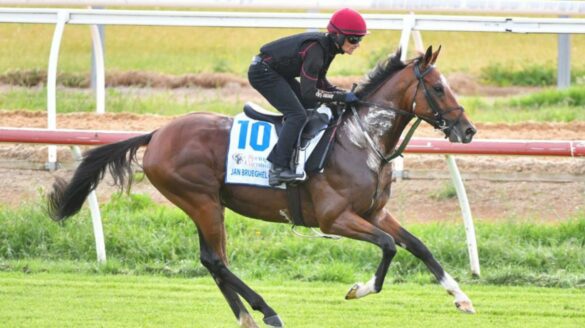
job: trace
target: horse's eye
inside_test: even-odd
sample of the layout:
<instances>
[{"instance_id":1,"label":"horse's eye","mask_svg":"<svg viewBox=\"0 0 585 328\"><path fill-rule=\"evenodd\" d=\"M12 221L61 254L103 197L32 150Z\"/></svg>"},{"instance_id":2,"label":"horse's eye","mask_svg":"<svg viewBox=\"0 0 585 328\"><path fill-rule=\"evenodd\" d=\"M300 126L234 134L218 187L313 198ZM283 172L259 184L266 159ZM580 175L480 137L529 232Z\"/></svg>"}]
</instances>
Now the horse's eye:
<instances>
[{"instance_id":1,"label":"horse's eye","mask_svg":"<svg viewBox=\"0 0 585 328\"><path fill-rule=\"evenodd\" d=\"M442 85L440 84L433 86L434 91L438 94L442 94L444 93L444 89Z\"/></svg>"}]
</instances>

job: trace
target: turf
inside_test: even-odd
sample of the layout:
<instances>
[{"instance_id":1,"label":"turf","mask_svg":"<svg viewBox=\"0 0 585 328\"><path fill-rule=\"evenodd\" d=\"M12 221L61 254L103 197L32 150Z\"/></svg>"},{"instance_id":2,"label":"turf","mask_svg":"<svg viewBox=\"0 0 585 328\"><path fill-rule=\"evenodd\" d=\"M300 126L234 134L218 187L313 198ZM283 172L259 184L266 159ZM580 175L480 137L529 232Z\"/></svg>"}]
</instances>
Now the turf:
<instances>
[{"instance_id":1,"label":"turf","mask_svg":"<svg viewBox=\"0 0 585 328\"><path fill-rule=\"evenodd\" d=\"M344 301L344 294L349 286L345 284L285 281L251 281L250 285L263 295L266 301L275 309L288 327L373 327L388 326L421 327L583 327L585 323L585 291L576 289L533 288L482 286L462 286L475 303L477 315L460 314L452 304L452 298L437 285L399 284L386 286L382 293L354 301ZM4 327L237 327L236 321L219 291L210 278L191 279L132 276L48 274L0 273L0 321ZM261 315L254 313L255 319L261 323Z\"/></svg>"}]
</instances>

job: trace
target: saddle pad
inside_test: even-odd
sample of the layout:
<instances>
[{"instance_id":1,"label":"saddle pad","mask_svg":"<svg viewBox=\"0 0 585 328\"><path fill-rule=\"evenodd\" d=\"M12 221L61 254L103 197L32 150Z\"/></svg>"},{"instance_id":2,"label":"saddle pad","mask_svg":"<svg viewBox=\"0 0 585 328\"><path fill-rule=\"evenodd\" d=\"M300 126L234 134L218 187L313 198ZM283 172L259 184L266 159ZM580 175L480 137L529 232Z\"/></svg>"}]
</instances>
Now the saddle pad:
<instances>
[{"instance_id":1,"label":"saddle pad","mask_svg":"<svg viewBox=\"0 0 585 328\"><path fill-rule=\"evenodd\" d=\"M267 158L270 152L276 143L277 139L275 128L273 124L267 122L254 120L248 117L243 113L239 113L234 119L230 134L230 139L226 162L226 173L225 182L232 184L239 184L270 187L268 183L268 178L269 170L271 165Z\"/></svg>"}]
</instances>

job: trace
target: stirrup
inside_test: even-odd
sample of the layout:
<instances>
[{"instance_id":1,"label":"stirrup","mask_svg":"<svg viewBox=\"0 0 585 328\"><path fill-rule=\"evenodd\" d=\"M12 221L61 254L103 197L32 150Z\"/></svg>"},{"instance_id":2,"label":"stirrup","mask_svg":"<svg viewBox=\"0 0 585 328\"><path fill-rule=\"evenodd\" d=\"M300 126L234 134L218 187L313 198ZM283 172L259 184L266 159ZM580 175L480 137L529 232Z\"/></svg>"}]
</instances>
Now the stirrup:
<instances>
[{"instance_id":1,"label":"stirrup","mask_svg":"<svg viewBox=\"0 0 585 328\"><path fill-rule=\"evenodd\" d=\"M273 186L277 186L283 183L287 183L304 181L306 178L306 173L301 174L297 174L291 170L286 168L282 168L274 168L269 171L269 185ZM283 175L284 172L284 177Z\"/></svg>"}]
</instances>

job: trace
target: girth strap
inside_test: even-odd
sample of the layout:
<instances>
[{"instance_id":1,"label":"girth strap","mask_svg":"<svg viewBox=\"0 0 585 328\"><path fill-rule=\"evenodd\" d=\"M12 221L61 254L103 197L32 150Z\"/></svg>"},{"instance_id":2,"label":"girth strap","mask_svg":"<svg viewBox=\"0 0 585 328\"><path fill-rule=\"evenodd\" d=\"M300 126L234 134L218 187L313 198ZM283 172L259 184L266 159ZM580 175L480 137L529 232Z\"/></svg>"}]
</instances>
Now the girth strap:
<instances>
[{"instance_id":1,"label":"girth strap","mask_svg":"<svg viewBox=\"0 0 585 328\"><path fill-rule=\"evenodd\" d=\"M289 211L292 221L295 226L305 226L304 219L302 213L301 203L300 190L297 183L287 183L286 188L287 198Z\"/></svg>"}]
</instances>

